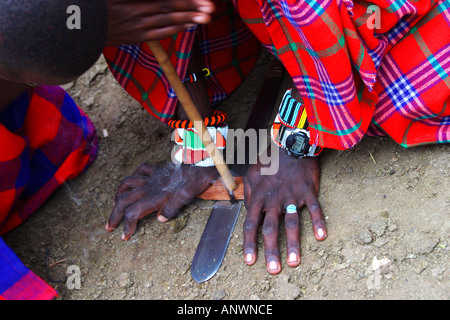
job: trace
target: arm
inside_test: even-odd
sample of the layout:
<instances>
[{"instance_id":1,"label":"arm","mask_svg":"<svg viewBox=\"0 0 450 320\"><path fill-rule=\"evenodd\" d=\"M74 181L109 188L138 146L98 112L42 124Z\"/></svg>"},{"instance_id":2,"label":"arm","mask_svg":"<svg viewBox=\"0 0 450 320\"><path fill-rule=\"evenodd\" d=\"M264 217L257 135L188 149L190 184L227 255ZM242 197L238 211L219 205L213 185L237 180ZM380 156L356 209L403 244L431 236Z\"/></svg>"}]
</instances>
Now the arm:
<instances>
[{"instance_id":1,"label":"arm","mask_svg":"<svg viewBox=\"0 0 450 320\"><path fill-rule=\"evenodd\" d=\"M135 44L148 41L167 38L196 24L204 24L208 23L215 8L211 1L207 0L155 0L151 1L147 0L108 0L108 27L107 46L126 44Z\"/></svg>"}]
</instances>

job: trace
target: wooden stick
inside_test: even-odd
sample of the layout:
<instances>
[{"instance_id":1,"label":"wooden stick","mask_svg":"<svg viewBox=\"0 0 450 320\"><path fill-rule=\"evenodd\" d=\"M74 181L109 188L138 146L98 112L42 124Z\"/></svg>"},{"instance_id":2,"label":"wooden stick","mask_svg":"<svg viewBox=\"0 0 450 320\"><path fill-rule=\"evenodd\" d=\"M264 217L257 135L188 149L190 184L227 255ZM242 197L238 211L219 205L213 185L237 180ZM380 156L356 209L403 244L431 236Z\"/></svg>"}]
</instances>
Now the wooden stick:
<instances>
[{"instance_id":1,"label":"wooden stick","mask_svg":"<svg viewBox=\"0 0 450 320\"><path fill-rule=\"evenodd\" d=\"M156 59L160 65L164 73L178 98L179 101L187 115L192 122L206 149L209 155L212 159L223 181L230 192L230 195L233 195L233 191L238 187L228 167L225 162L221 153L213 141L206 127L202 118L184 85L178 75L167 54L158 40L148 42L147 43Z\"/></svg>"},{"instance_id":2,"label":"wooden stick","mask_svg":"<svg viewBox=\"0 0 450 320\"><path fill-rule=\"evenodd\" d=\"M206 190L201 194L197 196L198 199L209 200L232 200L228 190L223 184L222 179L218 179ZM237 184L237 188L234 190L233 194L236 200L244 200L244 194L243 177L239 176L234 178Z\"/></svg>"}]
</instances>

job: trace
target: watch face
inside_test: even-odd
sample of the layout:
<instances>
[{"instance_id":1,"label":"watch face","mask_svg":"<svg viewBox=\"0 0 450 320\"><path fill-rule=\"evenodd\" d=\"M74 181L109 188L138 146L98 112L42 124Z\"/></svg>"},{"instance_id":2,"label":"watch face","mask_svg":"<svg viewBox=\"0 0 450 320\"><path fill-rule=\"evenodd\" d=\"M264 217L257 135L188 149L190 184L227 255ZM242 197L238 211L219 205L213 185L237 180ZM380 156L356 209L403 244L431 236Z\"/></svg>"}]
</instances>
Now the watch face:
<instances>
[{"instance_id":1,"label":"watch face","mask_svg":"<svg viewBox=\"0 0 450 320\"><path fill-rule=\"evenodd\" d=\"M289 152L296 156L304 156L308 153L309 149L309 139L306 135L305 133L299 132L298 133L294 133L289 136L286 141L286 148L287 148Z\"/></svg>"},{"instance_id":2,"label":"watch face","mask_svg":"<svg viewBox=\"0 0 450 320\"><path fill-rule=\"evenodd\" d=\"M305 147L305 140L299 137L296 137L292 146L292 150L296 152L301 152Z\"/></svg>"}]
</instances>

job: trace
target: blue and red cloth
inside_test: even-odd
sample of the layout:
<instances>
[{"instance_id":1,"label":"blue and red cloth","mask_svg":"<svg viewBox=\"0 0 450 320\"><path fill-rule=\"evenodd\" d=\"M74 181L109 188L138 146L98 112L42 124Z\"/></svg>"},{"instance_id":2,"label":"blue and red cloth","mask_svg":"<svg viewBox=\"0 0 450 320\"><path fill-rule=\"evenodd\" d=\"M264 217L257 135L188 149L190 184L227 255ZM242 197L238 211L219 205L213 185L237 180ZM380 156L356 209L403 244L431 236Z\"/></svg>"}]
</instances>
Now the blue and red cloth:
<instances>
[{"instance_id":1,"label":"blue and red cloth","mask_svg":"<svg viewBox=\"0 0 450 320\"><path fill-rule=\"evenodd\" d=\"M0 112L0 236L21 224L45 202L64 182L81 174L95 159L98 147L96 131L91 121L62 88L55 86L40 86L29 90ZM10 250L4 242L0 240L0 299L50 299L56 297L56 291L25 267L18 257Z\"/></svg>"},{"instance_id":2,"label":"blue and red cloth","mask_svg":"<svg viewBox=\"0 0 450 320\"><path fill-rule=\"evenodd\" d=\"M57 292L43 280L26 267L13 251L6 244L0 236L0 300L47 300L52 299L58 296Z\"/></svg>"}]
</instances>

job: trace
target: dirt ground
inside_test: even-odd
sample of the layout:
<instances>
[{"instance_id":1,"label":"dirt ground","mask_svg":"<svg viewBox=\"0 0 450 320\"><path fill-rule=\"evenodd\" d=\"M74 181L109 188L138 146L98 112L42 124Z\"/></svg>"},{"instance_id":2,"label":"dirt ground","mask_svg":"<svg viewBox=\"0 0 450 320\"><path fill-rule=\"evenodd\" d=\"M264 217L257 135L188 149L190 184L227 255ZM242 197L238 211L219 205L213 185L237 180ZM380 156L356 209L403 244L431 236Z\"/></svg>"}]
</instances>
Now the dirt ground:
<instances>
[{"instance_id":1,"label":"dirt ground","mask_svg":"<svg viewBox=\"0 0 450 320\"><path fill-rule=\"evenodd\" d=\"M213 278L199 285L191 278L190 265L214 201L195 200L184 209L185 227L176 233L170 225L157 222L154 214L140 221L136 234L127 242L122 241L123 224L113 233L106 232L104 226L110 214L116 189L120 182L143 162L163 164L170 160L171 130L154 119L115 82L104 61L100 59L96 65L79 79L65 87L76 101L89 115L97 127L99 135L99 156L95 163L81 176L67 183L32 217L22 226L6 235L4 239L28 267L58 290L61 300L93 299L100 300L119 299L222 300L315 299L450 299L448 262L450 198L450 145L436 145L404 149L388 138L366 138L352 150L341 152L329 150L321 157L322 172L320 198L328 228L328 239L319 243L313 237L310 218L306 208L302 212L302 262L298 268L287 267L284 232L280 241L283 263L281 275L268 275L264 262L262 241L260 240L260 255L256 265L250 267L244 264L242 249L243 235L242 226L247 211L242 210L221 268ZM252 107L270 58L264 54L253 73L233 95L222 104L221 109L229 113L229 126L236 129L246 123L246 117L237 115ZM81 289L69 289L64 279L71 264L81 269ZM284 92L288 82L284 81L280 92ZM46 252L50 264L57 263L47 269Z\"/></svg>"}]
</instances>

